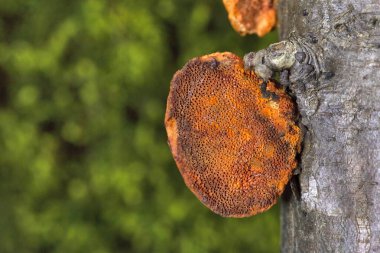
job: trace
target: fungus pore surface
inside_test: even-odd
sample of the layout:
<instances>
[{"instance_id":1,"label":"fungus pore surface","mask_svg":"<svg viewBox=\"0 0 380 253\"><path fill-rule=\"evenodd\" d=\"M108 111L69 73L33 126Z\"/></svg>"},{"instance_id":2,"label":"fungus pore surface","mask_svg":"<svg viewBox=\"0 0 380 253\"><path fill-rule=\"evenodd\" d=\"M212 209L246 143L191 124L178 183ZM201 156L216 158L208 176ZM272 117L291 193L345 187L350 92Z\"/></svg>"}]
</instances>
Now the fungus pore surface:
<instances>
[{"instance_id":1,"label":"fungus pore surface","mask_svg":"<svg viewBox=\"0 0 380 253\"><path fill-rule=\"evenodd\" d=\"M301 132L295 121L296 116L294 103L281 87L271 81L265 82L250 71L244 70L243 63L239 57L229 52L212 54L190 60L181 70L177 71L171 82L165 118L165 124L172 154L188 188L197 196L202 203L219 215L229 217L246 217L265 211L275 204L296 167L296 155L300 148Z\"/></svg>"},{"instance_id":2,"label":"fungus pore surface","mask_svg":"<svg viewBox=\"0 0 380 253\"><path fill-rule=\"evenodd\" d=\"M234 29L242 35L251 34L255 33L259 36L263 36L271 30L275 26L276 22L276 12L274 6L274 0L223 0L223 2L227 11L230 22Z\"/></svg>"}]
</instances>

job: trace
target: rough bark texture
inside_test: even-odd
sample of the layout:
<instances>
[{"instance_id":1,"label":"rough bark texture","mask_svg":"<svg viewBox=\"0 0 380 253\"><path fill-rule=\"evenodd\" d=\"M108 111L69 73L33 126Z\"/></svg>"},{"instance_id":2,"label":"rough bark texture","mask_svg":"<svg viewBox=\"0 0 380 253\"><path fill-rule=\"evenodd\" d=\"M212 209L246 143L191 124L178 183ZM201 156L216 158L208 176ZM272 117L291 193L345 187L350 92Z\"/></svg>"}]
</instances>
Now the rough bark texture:
<instances>
[{"instance_id":1,"label":"rough bark texture","mask_svg":"<svg viewBox=\"0 0 380 253\"><path fill-rule=\"evenodd\" d=\"M278 6L279 28L281 39L285 40L291 35L305 38L320 49L318 56L321 65L329 74L306 83L291 83L291 89L296 97L303 124L307 128L301 160L301 173L299 177L301 198L297 199L294 194L290 199L282 200L282 252L380 252L380 0L281 0Z\"/></svg>"}]
</instances>

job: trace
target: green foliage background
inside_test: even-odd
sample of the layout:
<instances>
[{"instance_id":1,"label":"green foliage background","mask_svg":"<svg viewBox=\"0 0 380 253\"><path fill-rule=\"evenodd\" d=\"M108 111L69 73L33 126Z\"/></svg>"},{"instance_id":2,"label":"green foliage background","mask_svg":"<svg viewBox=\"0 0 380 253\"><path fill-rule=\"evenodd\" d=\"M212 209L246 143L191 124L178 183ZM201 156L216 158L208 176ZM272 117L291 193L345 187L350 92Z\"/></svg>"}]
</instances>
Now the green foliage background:
<instances>
[{"instance_id":1,"label":"green foliage background","mask_svg":"<svg viewBox=\"0 0 380 253\"><path fill-rule=\"evenodd\" d=\"M175 166L167 145L163 121L167 94L171 77L188 59L217 51L231 51L240 55L264 47L277 38L275 32L259 40L256 36L241 37L231 29L221 1L209 0L27 0L1 0L0 6L0 252L63 252L190 252L279 252L279 229L278 208L274 207L269 212L247 219L226 219L211 213L186 188Z\"/></svg>"}]
</instances>

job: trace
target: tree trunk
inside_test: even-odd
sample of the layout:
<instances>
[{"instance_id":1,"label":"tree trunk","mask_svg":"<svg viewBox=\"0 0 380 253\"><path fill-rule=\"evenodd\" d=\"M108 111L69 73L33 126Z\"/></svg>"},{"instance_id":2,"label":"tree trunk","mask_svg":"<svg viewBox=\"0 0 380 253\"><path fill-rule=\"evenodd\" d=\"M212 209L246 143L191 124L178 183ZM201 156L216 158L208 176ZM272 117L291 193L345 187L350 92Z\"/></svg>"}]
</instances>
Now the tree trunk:
<instances>
[{"instance_id":1,"label":"tree trunk","mask_svg":"<svg viewBox=\"0 0 380 253\"><path fill-rule=\"evenodd\" d=\"M380 0L374 0L280 0L278 6L279 28L281 40L285 40L292 36L305 39L320 49L317 55L321 65L329 74L305 83L291 83L290 87L296 98L303 124L306 128L301 159L301 172L299 176L300 198L295 195L282 201L282 252L380 252Z\"/></svg>"}]
</instances>

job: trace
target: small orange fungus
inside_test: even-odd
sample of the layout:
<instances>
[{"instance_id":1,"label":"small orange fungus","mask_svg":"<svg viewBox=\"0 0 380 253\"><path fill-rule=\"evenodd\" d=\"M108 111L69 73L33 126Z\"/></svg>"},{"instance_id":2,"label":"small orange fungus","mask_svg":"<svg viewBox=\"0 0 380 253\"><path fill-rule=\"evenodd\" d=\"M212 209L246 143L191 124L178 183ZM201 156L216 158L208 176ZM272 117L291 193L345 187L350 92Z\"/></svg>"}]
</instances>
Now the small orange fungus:
<instances>
[{"instance_id":1,"label":"small orange fungus","mask_svg":"<svg viewBox=\"0 0 380 253\"><path fill-rule=\"evenodd\" d=\"M273 0L223 0L223 2L227 11L230 22L234 29L242 35L251 34L256 34L261 37L267 33L272 30L276 23L276 13Z\"/></svg>"}]
</instances>

